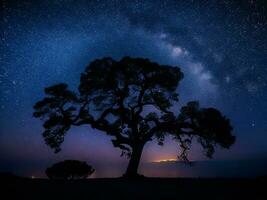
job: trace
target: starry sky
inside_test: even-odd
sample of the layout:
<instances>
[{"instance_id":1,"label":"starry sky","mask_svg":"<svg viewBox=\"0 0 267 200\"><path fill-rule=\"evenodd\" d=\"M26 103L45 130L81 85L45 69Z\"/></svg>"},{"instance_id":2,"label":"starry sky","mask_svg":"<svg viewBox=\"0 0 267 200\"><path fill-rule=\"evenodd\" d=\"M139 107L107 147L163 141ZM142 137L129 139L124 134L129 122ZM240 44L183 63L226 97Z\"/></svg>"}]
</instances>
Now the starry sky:
<instances>
[{"instance_id":1,"label":"starry sky","mask_svg":"<svg viewBox=\"0 0 267 200\"><path fill-rule=\"evenodd\" d=\"M8 171L27 176L42 176L44 170L47 166L64 159L80 159L100 168L105 176L114 176L122 174L127 162L126 157L120 157L120 149L114 149L110 140L106 135L87 126L71 129L67 136L59 154L55 154L43 141L41 122L32 117L34 103L44 97L43 88L63 81L68 83L72 90L76 90L80 74L92 60L108 56L117 59L127 56L148 58L161 64L179 66L186 75L179 87L181 105L190 100L199 100L202 106L210 106L218 108L231 120L237 140L230 150L217 149L213 160L240 160L267 159L267 4L265 0L202 0L174 1L170 0L126 1L111 0L107 1L65 0L3 0L1 5L0 108L0 171ZM164 159L174 159L178 154L178 146L169 137L164 146L157 146L155 141L146 144L141 163ZM192 160L205 160L201 149L196 144L189 155Z\"/></svg>"}]
</instances>

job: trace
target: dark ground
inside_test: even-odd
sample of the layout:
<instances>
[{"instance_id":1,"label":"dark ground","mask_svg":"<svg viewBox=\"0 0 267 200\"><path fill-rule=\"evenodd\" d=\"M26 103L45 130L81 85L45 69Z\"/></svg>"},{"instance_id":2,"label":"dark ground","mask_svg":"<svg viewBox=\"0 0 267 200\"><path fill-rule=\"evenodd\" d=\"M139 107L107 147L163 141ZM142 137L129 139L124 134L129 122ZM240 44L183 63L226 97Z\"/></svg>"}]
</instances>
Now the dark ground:
<instances>
[{"instance_id":1,"label":"dark ground","mask_svg":"<svg viewBox=\"0 0 267 200\"><path fill-rule=\"evenodd\" d=\"M73 199L77 200L82 199L121 199L125 200L127 199L140 200L144 199L148 200L152 199L156 200L157 199L167 200L174 199L202 199L223 200L236 199L267 200L267 178L243 179L194 179L178 178L174 179L168 178L146 178L138 180L108 179L99 179L77 180L69 181L41 179L30 179L14 177L1 177L0 181L1 185L1 196L5 195L3 199L24 199L22 200L39 199L61 199L65 200L69 199Z\"/></svg>"}]
</instances>

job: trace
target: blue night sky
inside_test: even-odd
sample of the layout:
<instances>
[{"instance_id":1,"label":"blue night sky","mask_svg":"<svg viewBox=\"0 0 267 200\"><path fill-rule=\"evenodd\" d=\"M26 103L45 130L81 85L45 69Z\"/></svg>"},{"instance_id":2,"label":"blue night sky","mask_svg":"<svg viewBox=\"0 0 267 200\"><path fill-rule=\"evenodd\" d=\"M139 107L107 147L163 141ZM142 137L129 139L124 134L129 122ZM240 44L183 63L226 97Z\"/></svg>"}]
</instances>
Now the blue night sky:
<instances>
[{"instance_id":1,"label":"blue night sky","mask_svg":"<svg viewBox=\"0 0 267 200\"><path fill-rule=\"evenodd\" d=\"M127 1L111 0L107 1L65 0L3 0L1 7L0 108L0 171L8 171L27 176L42 176L45 167L64 159L74 159L85 160L102 170L102 176L116 176L122 174L127 162L126 157L120 157L120 150L113 147L109 137L99 131L93 130L88 126L72 129L66 137L60 153L56 154L44 143L42 136L42 126L40 121L32 117L34 103L44 97L43 88L62 82L67 82L74 91L77 87L80 75L88 64L96 58L111 57L118 60L124 56L148 58L161 64L179 66L186 75L179 87L181 105L190 100L199 100L202 106L211 106L220 109L231 121L237 141L230 150L217 149L213 160L267 160L267 5L266 1L258 0L170 1L172 0ZM157 146L155 141L148 143L142 156L142 163L165 159L175 159L179 152L178 145L169 138L163 147ZM191 160L206 160L199 146L195 145L190 154ZM159 175L168 175L166 171Z\"/></svg>"}]
</instances>

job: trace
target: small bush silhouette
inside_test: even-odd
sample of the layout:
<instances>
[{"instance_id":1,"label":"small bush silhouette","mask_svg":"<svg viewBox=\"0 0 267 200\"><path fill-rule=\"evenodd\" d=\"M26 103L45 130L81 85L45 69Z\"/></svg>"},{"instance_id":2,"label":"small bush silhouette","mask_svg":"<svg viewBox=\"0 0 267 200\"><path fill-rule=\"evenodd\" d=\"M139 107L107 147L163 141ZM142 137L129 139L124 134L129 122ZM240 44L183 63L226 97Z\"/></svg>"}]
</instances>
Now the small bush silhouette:
<instances>
[{"instance_id":1,"label":"small bush silhouette","mask_svg":"<svg viewBox=\"0 0 267 200\"><path fill-rule=\"evenodd\" d=\"M84 179L91 175L95 170L89 165L85 162L76 160L67 160L57 163L46 169L46 175L51 179Z\"/></svg>"}]
</instances>

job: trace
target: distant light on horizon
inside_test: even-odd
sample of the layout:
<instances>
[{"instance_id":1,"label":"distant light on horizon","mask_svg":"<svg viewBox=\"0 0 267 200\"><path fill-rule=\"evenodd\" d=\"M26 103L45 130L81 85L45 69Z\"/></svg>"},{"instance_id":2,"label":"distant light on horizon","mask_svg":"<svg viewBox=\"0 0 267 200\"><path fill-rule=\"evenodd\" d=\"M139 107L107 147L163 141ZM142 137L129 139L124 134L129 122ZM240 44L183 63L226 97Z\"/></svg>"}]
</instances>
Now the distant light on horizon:
<instances>
[{"instance_id":1,"label":"distant light on horizon","mask_svg":"<svg viewBox=\"0 0 267 200\"><path fill-rule=\"evenodd\" d=\"M180 160L173 158L169 158L167 159L163 159L152 161L152 163L156 163L165 162L175 162Z\"/></svg>"}]
</instances>

